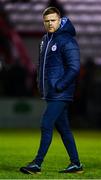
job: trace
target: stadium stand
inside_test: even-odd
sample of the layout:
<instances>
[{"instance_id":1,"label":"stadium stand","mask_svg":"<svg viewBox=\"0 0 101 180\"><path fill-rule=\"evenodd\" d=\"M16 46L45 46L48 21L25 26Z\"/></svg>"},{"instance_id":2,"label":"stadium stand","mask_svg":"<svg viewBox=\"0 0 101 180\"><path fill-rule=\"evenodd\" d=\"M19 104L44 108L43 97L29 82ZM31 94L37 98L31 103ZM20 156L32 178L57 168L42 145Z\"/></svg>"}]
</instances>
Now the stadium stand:
<instances>
[{"instance_id":1,"label":"stadium stand","mask_svg":"<svg viewBox=\"0 0 101 180\"><path fill-rule=\"evenodd\" d=\"M100 57L101 55L100 46L101 48L101 42L99 38L101 34L101 0L87 0L83 1L79 0L59 0L59 2L62 6L66 13L75 25L77 32L77 36L81 49L81 55L84 57L89 56L96 57ZM11 19L14 23L16 27L17 31L21 32L22 33L41 33L44 31L42 21L42 12L47 6L49 2L48 0L42 0L18 1L3 0L1 1L5 3L5 8L7 12L8 12Z\"/></svg>"}]
</instances>

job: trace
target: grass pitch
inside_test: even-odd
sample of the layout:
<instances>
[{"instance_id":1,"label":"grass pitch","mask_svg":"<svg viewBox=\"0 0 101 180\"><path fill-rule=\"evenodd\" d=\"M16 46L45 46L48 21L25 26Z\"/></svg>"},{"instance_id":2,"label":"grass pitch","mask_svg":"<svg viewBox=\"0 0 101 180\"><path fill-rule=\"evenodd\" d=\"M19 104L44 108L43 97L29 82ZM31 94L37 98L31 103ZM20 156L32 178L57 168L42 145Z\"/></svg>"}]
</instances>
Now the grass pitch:
<instances>
[{"instance_id":1,"label":"grass pitch","mask_svg":"<svg viewBox=\"0 0 101 180\"><path fill-rule=\"evenodd\" d=\"M66 167L68 165L69 161L66 151L62 143L59 135L55 132L54 133L53 140L42 167L42 172L40 175L34 174L36 175L28 175L22 174L19 170L20 167L25 165L34 158L35 155L39 146L40 132L33 129L34 130L0 130L0 179L100 179L101 177L101 132L97 131L73 131L75 138L80 157L81 160L84 166L84 173L82 174L59 174L58 171L59 170Z\"/></svg>"}]
</instances>

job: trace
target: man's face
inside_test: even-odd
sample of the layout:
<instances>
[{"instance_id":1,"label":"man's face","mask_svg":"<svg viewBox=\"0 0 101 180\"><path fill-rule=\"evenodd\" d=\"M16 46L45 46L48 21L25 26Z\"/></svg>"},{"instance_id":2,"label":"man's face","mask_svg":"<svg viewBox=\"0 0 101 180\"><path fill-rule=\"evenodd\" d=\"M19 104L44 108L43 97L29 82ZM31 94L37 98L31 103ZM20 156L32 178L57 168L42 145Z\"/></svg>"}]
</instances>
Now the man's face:
<instances>
[{"instance_id":1,"label":"man's face","mask_svg":"<svg viewBox=\"0 0 101 180\"><path fill-rule=\"evenodd\" d=\"M52 13L54 14L45 15L43 18L45 28L47 32L52 33L53 33L59 28L60 24L60 18L57 13Z\"/></svg>"}]
</instances>

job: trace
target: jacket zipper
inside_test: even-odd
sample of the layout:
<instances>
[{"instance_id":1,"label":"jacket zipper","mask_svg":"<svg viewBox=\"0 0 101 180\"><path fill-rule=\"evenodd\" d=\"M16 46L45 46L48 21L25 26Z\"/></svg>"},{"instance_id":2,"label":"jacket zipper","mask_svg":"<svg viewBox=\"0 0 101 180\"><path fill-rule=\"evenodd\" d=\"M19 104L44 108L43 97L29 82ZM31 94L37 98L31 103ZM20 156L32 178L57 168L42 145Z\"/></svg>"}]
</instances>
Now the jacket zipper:
<instances>
[{"instance_id":1,"label":"jacket zipper","mask_svg":"<svg viewBox=\"0 0 101 180\"><path fill-rule=\"evenodd\" d=\"M45 71L46 57L49 45L52 39L53 36L53 34L47 44L44 57L43 68L43 98L45 98Z\"/></svg>"}]
</instances>

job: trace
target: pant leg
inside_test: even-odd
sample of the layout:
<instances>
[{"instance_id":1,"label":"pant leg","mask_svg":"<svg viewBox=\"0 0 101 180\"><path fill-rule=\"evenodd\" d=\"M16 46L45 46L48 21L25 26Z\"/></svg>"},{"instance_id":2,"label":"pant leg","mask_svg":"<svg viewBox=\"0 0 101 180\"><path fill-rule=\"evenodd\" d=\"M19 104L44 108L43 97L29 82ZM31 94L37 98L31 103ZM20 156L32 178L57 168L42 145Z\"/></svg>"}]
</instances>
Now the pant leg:
<instances>
[{"instance_id":1,"label":"pant leg","mask_svg":"<svg viewBox=\"0 0 101 180\"><path fill-rule=\"evenodd\" d=\"M74 163L79 164L79 159L77 150L74 138L70 128L69 122L68 107L70 105L67 105L67 108L65 108L61 115L62 116L58 119L57 120L55 123L56 128L60 134L63 142L70 158L70 161Z\"/></svg>"},{"instance_id":2,"label":"pant leg","mask_svg":"<svg viewBox=\"0 0 101 180\"><path fill-rule=\"evenodd\" d=\"M47 107L44 114L42 118L41 127L41 136L40 145L37 155L35 159L35 161L38 165L42 165L40 164L42 163L45 156L51 143L53 130L54 126L54 124L64 110L65 106L66 106L66 102L60 101L48 101L47 106Z\"/></svg>"}]
</instances>

